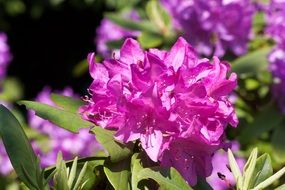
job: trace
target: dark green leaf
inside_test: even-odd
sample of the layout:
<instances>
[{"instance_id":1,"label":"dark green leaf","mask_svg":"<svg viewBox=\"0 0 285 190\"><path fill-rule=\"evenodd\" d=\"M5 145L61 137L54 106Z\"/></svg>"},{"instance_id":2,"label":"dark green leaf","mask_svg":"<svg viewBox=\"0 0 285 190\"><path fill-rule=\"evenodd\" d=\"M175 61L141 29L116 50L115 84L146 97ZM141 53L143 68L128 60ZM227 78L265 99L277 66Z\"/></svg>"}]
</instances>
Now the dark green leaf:
<instances>
[{"instance_id":1,"label":"dark green leaf","mask_svg":"<svg viewBox=\"0 0 285 190\"><path fill-rule=\"evenodd\" d=\"M129 158L125 159L120 161L121 162L113 163L109 161L106 161L104 165L104 171L110 183L111 183L115 190L128 190L130 189L130 185L129 180L131 174L130 171L130 159Z\"/></svg>"},{"instance_id":2,"label":"dark green leaf","mask_svg":"<svg viewBox=\"0 0 285 190\"><path fill-rule=\"evenodd\" d=\"M268 154L264 154L258 158L252 176L249 186L250 189L256 186L263 181L269 177L273 174L273 169L272 169L270 156Z\"/></svg>"},{"instance_id":3,"label":"dark green leaf","mask_svg":"<svg viewBox=\"0 0 285 190\"><path fill-rule=\"evenodd\" d=\"M111 162L117 162L122 160L126 158L132 153L133 143L129 143L126 145L122 144L114 139L113 134L114 136L114 132L112 131L107 130L100 127L96 127L96 126L90 130L96 135L96 137L97 141L107 150L110 157Z\"/></svg>"},{"instance_id":4,"label":"dark green leaf","mask_svg":"<svg viewBox=\"0 0 285 190\"><path fill-rule=\"evenodd\" d=\"M143 169L138 173L137 177L139 180L148 179L152 179L156 181L160 186L162 189L167 190L192 190L192 189L186 182L176 169L172 168L165 168L157 167L153 167L151 168L147 168Z\"/></svg>"},{"instance_id":5,"label":"dark green leaf","mask_svg":"<svg viewBox=\"0 0 285 190\"><path fill-rule=\"evenodd\" d=\"M8 154L12 164L17 174L22 181L31 189L38 189L43 188L44 184L44 179L39 179L41 171L36 155L35 155L31 146L22 128L17 120L9 110L2 105L0 105L0 134L6 150ZM41 182L40 184L37 182Z\"/></svg>"},{"instance_id":6,"label":"dark green leaf","mask_svg":"<svg viewBox=\"0 0 285 190\"><path fill-rule=\"evenodd\" d=\"M31 101L20 101L19 103L20 105L24 105L29 109L33 109L40 118L46 119L55 124L65 129L75 133L81 128L87 128L93 126L93 124L89 122L82 119L81 118L79 114L74 113L56 108L49 105Z\"/></svg>"},{"instance_id":7,"label":"dark green leaf","mask_svg":"<svg viewBox=\"0 0 285 190\"><path fill-rule=\"evenodd\" d=\"M279 162L284 163L285 161L285 130L284 125L282 125L284 122L274 130L272 137L272 142L271 140L272 145L273 153L275 159Z\"/></svg>"},{"instance_id":8,"label":"dark green leaf","mask_svg":"<svg viewBox=\"0 0 285 190\"><path fill-rule=\"evenodd\" d=\"M265 106L262 110L258 111L257 115L254 116L254 121L245 126L240 136L239 137L240 143L244 144L249 142L254 139L259 137L263 133L268 131L275 127L279 126L279 125L283 119L283 115L272 105Z\"/></svg>"},{"instance_id":9,"label":"dark green leaf","mask_svg":"<svg viewBox=\"0 0 285 190\"><path fill-rule=\"evenodd\" d=\"M267 70L268 69L268 65L267 56L271 49L270 47L266 47L247 54L238 58L233 62L232 67L232 71L235 72L240 75L243 74L256 74L261 71L263 70Z\"/></svg>"},{"instance_id":10,"label":"dark green leaf","mask_svg":"<svg viewBox=\"0 0 285 190\"><path fill-rule=\"evenodd\" d=\"M120 48L123 44L125 39L119 39L121 40L116 40L108 41L107 43L107 47L112 50L116 49L120 49Z\"/></svg>"},{"instance_id":11,"label":"dark green leaf","mask_svg":"<svg viewBox=\"0 0 285 190\"><path fill-rule=\"evenodd\" d=\"M194 190L213 190L213 188L209 185L205 179L199 179L196 185L195 184Z\"/></svg>"},{"instance_id":12,"label":"dark green leaf","mask_svg":"<svg viewBox=\"0 0 285 190\"><path fill-rule=\"evenodd\" d=\"M52 101L57 105L62 108L66 111L69 111L73 113L78 113L78 110L80 106L84 105L84 102L82 100L71 97L61 95L52 93L51 96Z\"/></svg>"}]
</instances>

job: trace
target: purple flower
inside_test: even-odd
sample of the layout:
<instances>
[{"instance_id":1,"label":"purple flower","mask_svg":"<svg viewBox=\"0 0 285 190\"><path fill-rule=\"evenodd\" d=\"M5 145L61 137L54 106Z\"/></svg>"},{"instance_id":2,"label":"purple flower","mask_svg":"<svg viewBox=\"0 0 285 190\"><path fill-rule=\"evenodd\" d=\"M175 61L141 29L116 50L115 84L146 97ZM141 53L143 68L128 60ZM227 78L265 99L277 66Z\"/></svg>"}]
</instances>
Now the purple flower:
<instances>
[{"instance_id":1,"label":"purple flower","mask_svg":"<svg viewBox=\"0 0 285 190\"><path fill-rule=\"evenodd\" d=\"M44 167L49 166L55 164L58 152L61 151L65 160L73 159L75 156L79 156L83 157L92 155L101 148L92 134L89 134L89 129L81 129L78 134L74 134L53 124L46 120L41 119L40 117L36 116L34 112L30 110L29 115L29 123L31 127L35 129L40 133L47 136L49 138L48 145L45 143L44 145L45 151L42 150L41 143L37 141L32 142L33 147L41 159L41 165ZM46 87L39 94L36 99L36 101L50 105L55 107L55 105L50 98L51 90L50 88ZM71 88L65 88L60 94L67 96L76 96L73 92Z\"/></svg>"},{"instance_id":2,"label":"purple flower","mask_svg":"<svg viewBox=\"0 0 285 190\"><path fill-rule=\"evenodd\" d=\"M7 35L5 33L1 32L0 33L0 79L2 79L4 78L6 74L6 70L8 65L10 62L12 58L12 54L11 56L9 45L7 43Z\"/></svg>"},{"instance_id":3,"label":"purple flower","mask_svg":"<svg viewBox=\"0 0 285 190\"><path fill-rule=\"evenodd\" d=\"M100 26L97 28L96 33L95 43L97 47L97 51L104 57L111 57L111 55L112 51L107 47L107 43L111 41L115 41L127 38L128 37L135 37L139 35L139 32L126 29L114 23L110 20L106 18L104 18L101 22ZM134 20L134 21L139 20L139 15L134 11L126 13L125 13L124 17Z\"/></svg>"},{"instance_id":4,"label":"purple flower","mask_svg":"<svg viewBox=\"0 0 285 190\"><path fill-rule=\"evenodd\" d=\"M1 139L0 144L0 173L3 175L8 175L13 169L13 167L11 163L7 153L6 151L3 143Z\"/></svg>"},{"instance_id":5,"label":"purple flower","mask_svg":"<svg viewBox=\"0 0 285 190\"><path fill-rule=\"evenodd\" d=\"M153 49L144 52L139 46L138 42L132 39L127 39L120 50L120 57L105 60L101 65L94 62L94 53L88 55L88 59L90 71L93 81L89 89L92 97L87 100L87 104L79 109L84 118L104 128L116 130L115 138L123 142L139 140L142 148L152 160L164 166L174 166L192 186L196 184L197 178L209 176L212 170L211 161L211 156L215 151L224 146L224 131L227 125L237 126L238 121L233 107L227 97L237 85L236 74L232 73L227 79L230 67L228 63L222 62L215 56L213 64L207 59L198 59L194 50L183 38L179 38L169 52Z\"/></svg>"},{"instance_id":6,"label":"purple flower","mask_svg":"<svg viewBox=\"0 0 285 190\"><path fill-rule=\"evenodd\" d=\"M230 189L230 185L233 188L235 184L235 180L233 175L230 171L228 167L229 163L228 161L228 157L226 152L221 150L221 151L215 153L215 154L212 159L213 170L211 176L207 177L207 182L210 184L213 189L218 190L223 190ZM236 160L239 166L240 170L242 170L242 169L245 164L245 160L243 158L238 157ZM234 141L233 143L232 141L232 148L231 146L232 151L237 151L239 150L239 146L238 142Z\"/></svg>"},{"instance_id":7,"label":"purple flower","mask_svg":"<svg viewBox=\"0 0 285 190\"><path fill-rule=\"evenodd\" d=\"M273 98L277 101L278 105L282 112L283 113L285 114L285 47L277 46L271 51L271 52L268 57L269 64L269 68L272 74L274 80L273 81L272 89L271 89L273 96Z\"/></svg>"},{"instance_id":8,"label":"purple flower","mask_svg":"<svg viewBox=\"0 0 285 190\"><path fill-rule=\"evenodd\" d=\"M162 4L169 12L173 18L174 26L183 33L185 38L196 48L199 53L206 55L210 55L213 53L217 56L223 56L228 49L235 54L240 55L246 53L247 49L247 43L251 36L252 19L255 9L253 4L248 0L173 0L160 0Z\"/></svg>"},{"instance_id":9,"label":"purple flower","mask_svg":"<svg viewBox=\"0 0 285 190\"><path fill-rule=\"evenodd\" d=\"M277 42L277 44L281 44L285 45L285 3L284 1L276 0L271 0L269 5L265 8L267 8L266 13L266 18L267 26L265 32Z\"/></svg>"}]
</instances>

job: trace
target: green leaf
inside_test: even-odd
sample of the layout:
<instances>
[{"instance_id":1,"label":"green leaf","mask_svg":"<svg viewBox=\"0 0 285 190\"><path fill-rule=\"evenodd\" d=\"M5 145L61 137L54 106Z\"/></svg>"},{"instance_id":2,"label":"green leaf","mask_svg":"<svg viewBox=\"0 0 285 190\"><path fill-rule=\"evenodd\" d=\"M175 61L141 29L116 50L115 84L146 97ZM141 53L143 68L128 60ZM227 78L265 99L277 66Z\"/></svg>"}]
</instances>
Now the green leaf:
<instances>
[{"instance_id":1,"label":"green leaf","mask_svg":"<svg viewBox=\"0 0 285 190\"><path fill-rule=\"evenodd\" d=\"M285 129L283 123L281 125L276 128L273 132L272 138L271 140L273 152L274 158L277 159L278 162L283 163L285 162L285 145L284 147L285 141Z\"/></svg>"},{"instance_id":2,"label":"green leaf","mask_svg":"<svg viewBox=\"0 0 285 190\"><path fill-rule=\"evenodd\" d=\"M0 98L1 100L11 102L16 101L22 98L23 94L23 90L22 85L17 79L8 77L10 78L6 78L1 85L1 89Z\"/></svg>"},{"instance_id":3,"label":"green leaf","mask_svg":"<svg viewBox=\"0 0 285 190\"><path fill-rule=\"evenodd\" d=\"M110 183L111 183L115 190L128 190L130 189L130 185L129 180L131 174L130 171L130 159L128 158L126 159L119 161L121 162L113 163L111 162L106 160L104 166L104 171Z\"/></svg>"},{"instance_id":4,"label":"green leaf","mask_svg":"<svg viewBox=\"0 0 285 190\"><path fill-rule=\"evenodd\" d=\"M139 178L138 180L138 176L139 170L140 172L143 168L143 166L141 164L141 159L139 159L139 155L140 154L137 153L133 154L133 155L131 159L131 184L132 190L139 190L138 186Z\"/></svg>"},{"instance_id":5,"label":"green leaf","mask_svg":"<svg viewBox=\"0 0 285 190\"><path fill-rule=\"evenodd\" d=\"M192 189L186 182L176 169L172 168L165 168L157 167L153 167L151 168L145 168L140 171L137 175L137 177L139 180L148 179L152 179L156 181L160 186L161 189L168 190L192 190Z\"/></svg>"},{"instance_id":6,"label":"green leaf","mask_svg":"<svg viewBox=\"0 0 285 190\"><path fill-rule=\"evenodd\" d=\"M258 158L256 162L256 163L249 186L250 189L253 188L263 181L269 177L273 174L273 169L272 169L270 156L268 154L264 154Z\"/></svg>"},{"instance_id":7,"label":"green leaf","mask_svg":"<svg viewBox=\"0 0 285 190\"><path fill-rule=\"evenodd\" d=\"M251 181L252 181L252 177L255 169L257 158L258 151L257 148L254 148L250 155L248 160L244 167L243 178L243 183L242 187L244 187L241 189L248 189L249 186Z\"/></svg>"},{"instance_id":8,"label":"green leaf","mask_svg":"<svg viewBox=\"0 0 285 190\"><path fill-rule=\"evenodd\" d=\"M265 132L267 132L273 128L279 126L283 119L283 115L281 114L279 110L277 110L275 106L271 105L268 105L261 110L257 112L258 113L254 116L254 120L253 122L246 125L238 138L239 138L240 143L245 144L256 138L257 138Z\"/></svg>"},{"instance_id":9,"label":"green leaf","mask_svg":"<svg viewBox=\"0 0 285 190\"><path fill-rule=\"evenodd\" d=\"M60 190L69 190L68 182L68 178L67 173L68 175L67 169L65 163L62 159L62 155L63 154L59 153L57 159L56 168L56 172L54 176L55 189Z\"/></svg>"},{"instance_id":10,"label":"green leaf","mask_svg":"<svg viewBox=\"0 0 285 190\"><path fill-rule=\"evenodd\" d=\"M87 73L88 69L88 63L86 59L85 59L81 61L77 64L75 66L72 71L72 75L75 77L79 77L86 73Z\"/></svg>"},{"instance_id":11,"label":"green leaf","mask_svg":"<svg viewBox=\"0 0 285 190\"><path fill-rule=\"evenodd\" d=\"M282 185L274 189L275 190L285 190L285 184Z\"/></svg>"},{"instance_id":12,"label":"green leaf","mask_svg":"<svg viewBox=\"0 0 285 190\"><path fill-rule=\"evenodd\" d=\"M239 187L242 187L242 183L243 179L242 174L237 163L231 150L229 148L228 151L228 158L230 167L235 179L237 185L237 189L239 189Z\"/></svg>"},{"instance_id":13,"label":"green leaf","mask_svg":"<svg viewBox=\"0 0 285 190\"><path fill-rule=\"evenodd\" d=\"M74 133L77 133L80 128L87 128L93 126L94 124L85 120L81 119L80 115L78 114L63 110L50 106L49 105L31 101L21 101L17 104L24 105L29 109L33 109L40 118L46 119L55 124L61 127Z\"/></svg>"},{"instance_id":14,"label":"green leaf","mask_svg":"<svg viewBox=\"0 0 285 190\"><path fill-rule=\"evenodd\" d=\"M120 48L123 44L125 40L126 39L121 39L117 40L113 40L109 41L106 43L108 48L112 50L116 49L120 49Z\"/></svg>"},{"instance_id":15,"label":"green leaf","mask_svg":"<svg viewBox=\"0 0 285 190\"><path fill-rule=\"evenodd\" d=\"M272 176L268 178L255 187L254 186L253 190L257 190L264 189L276 181L283 175L284 175L285 171L285 167L282 168L282 169L277 172Z\"/></svg>"},{"instance_id":16,"label":"green leaf","mask_svg":"<svg viewBox=\"0 0 285 190\"><path fill-rule=\"evenodd\" d=\"M157 47L163 43L163 40L161 36L156 34L144 32L142 32L140 36L139 35L138 40L143 48L147 48L145 49Z\"/></svg>"},{"instance_id":17,"label":"green leaf","mask_svg":"<svg viewBox=\"0 0 285 190\"><path fill-rule=\"evenodd\" d=\"M157 26L164 35L168 33L170 33L169 32L171 25L171 18L168 14L162 7L157 0L151 0L147 2L146 7L146 11L147 15L152 22L153 22L155 26Z\"/></svg>"},{"instance_id":18,"label":"green leaf","mask_svg":"<svg viewBox=\"0 0 285 190\"><path fill-rule=\"evenodd\" d=\"M33 151L33 150L22 128L17 120L13 114L6 108L2 105L0 105L0 134L6 150L9 156L11 162L16 172L19 177L25 184L25 185L31 189L40 189L44 187L44 179L40 177L41 171L37 158Z\"/></svg>"},{"instance_id":19,"label":"green leaf","mask_svg":"<svg viewBox=\"0 0 285 190\"><path fill-rule=\"evenodd\" d=\"M158 33L159 35L159 31L157 27L152 23L148 21L135 21L131 19L126 18L121 15L113 13L107 13L106 12L105 17L109 19L116 24L117 24L122 27L127 29L140 31L144 31L152 33Z\"/></svg>"},{"instance_id":20,"label":"green leaf","mask_svg":"<svg viewBox=\"0 0 285 190\"><path fill-rule=\"evenodd\" d=\"M77 180L73 188L73 190L82 189L82 188L84 185L85 183L86 185L86 181L83 181L84 176L86 172L88 164L88 162L85 162L80 172L78 178L77 176Z\"/></svg>"},{"instance_id":21,"label":"green leaf","mask_svg":"<svg viewBox=\"0 0 285 190\"><path fill-rule=\"evenodd\" d=\"M264 47L266 48L259 49L253 52L247 54L238 58L233 62L232 67L232 71L235 72L240 75L245 74L256 74L261 71L263 70L267 70L268 68L267 54L271 51L271 47Z\"/></svg>"},{"instance_id":22,"label":"green leaf","mask_svg":"<svg viewBox=\"0 0 285 190\"><path fill-rule=\"evenodd\" d=\"M198 179L198 181L194 188L194 190L213 190L213 188L209 185L205 179Z\"/></svg>"},{"instance_id":23,"label":"green leaf","mask_svg":"<svg viewBox=\"0 0 285 190\"><path fill-rule=\"evenodd\" d=\"M106 157L87 157L85 158L81 158L77 160L77 162L78 164L87 162L88 161L90 165L92 162L92 166L95 167L99 165L103 165L105 161ZM45 178L49 178L47 177L49 176L53 173L56 168L56 166L51 166L47 168L46 168L44 172L44 173ZM68 167L72 167L74 160L68 160L70 161L65 161L66 166Z\"/></svg>"},{"instance_id":24,"label":"green leaf","mask_svg":"<svg viewBox=\"0 0 285 190\"><path fill-rule=\"evenodd\" d=\"M96 136L97 141L107 150L110 157L111 162L118 162L128 157L132 153L133 143L129 143L125 145L115 140L113 136L115 132L107 130L100 127L95 126L95 127L91 129L91 133L92 131Z\"/></svg>"},{"instance_id":25,"label":"green leaf","mask_svg":"<svg viewBox=\"0 0 285 190\"><path fill-rule=\"evenodd\" d=\"M74 113L78 113L78 110L80 106L84 105L84 102L82 100L72 97L65 96L53 93L52 92L51 97L52 101L57 105L62 108L66 111L68 111Z\"/></svg>"}]
</instances>

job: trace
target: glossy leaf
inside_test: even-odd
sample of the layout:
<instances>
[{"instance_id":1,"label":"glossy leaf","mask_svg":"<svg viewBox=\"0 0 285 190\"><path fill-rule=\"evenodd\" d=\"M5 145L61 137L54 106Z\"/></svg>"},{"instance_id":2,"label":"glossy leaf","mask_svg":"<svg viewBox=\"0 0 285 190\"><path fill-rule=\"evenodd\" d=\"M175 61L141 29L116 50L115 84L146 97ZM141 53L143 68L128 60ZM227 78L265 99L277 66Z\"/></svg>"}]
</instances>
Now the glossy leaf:
<instances>
[{"instance_id":1,"label":"glossy leaf","mask_svg":"<svg viewBox=\"0 0 285 190\"><path fill-rule=\"evenodd\" d=\"M107 150L110 157L111 162L118 162L126 158L132 153L132 149L133 145L132 143L127 143L129 144L125 145L115 140L113 136L115 132L107 130L100 127L95 127L90 130L96 135L96 137L97 141Z\"/></svg>"},{"instance_id":2,"label":"glossy leaf","mask_svg":"<svg viewBox=\"0 0 285 190\"><path fill-rule=\"evenodd\" d=\"M75 97L70 97L57 94L52 93L51 96L52 101L57 105L62 108L66 111L69 111L73 113L78 113L78 110L80 106L84 105L84 102L82 100L74 98Z\"/></svg>"},{"instance_id":3,"label":"glossy leaf","mask_svg":"<svg viewBox=\"0 0 285 190\"><path fill-rule=\"evenodd\" d=\"M252 177L254 173L256 165L258 150L257 152L257 148L254 148L249 157L247 162L246 163L244 167L243 176L243 180L242 189L248 189L251 181L252 181Z\"/></svg>"},{"instance_id":4,"label":"glossy leaf","mask_svg":"<svg viewBox=\"0 0 285 190\"><path fill-rule=\"evenodd\" d=\"M275 182L276 181L283 175L285 174L285 167L283 167L283 168L270 177L265 180L255 187L254 186L253 190L257 190L264 189Z\"/></svg>"},{"instance_id":5,"label":"glossy leaf","mask_svg":"<svg viewBox=\"0 0 285 190\"><path fill-rule=\"evenodd\" d=\"M192 190L192 189L186 182L176 169L172 168L165 168L157 167L153 167L151 168L145 168L140 171L137 176L137 177L139 180L148 179L152 179L156 181L160 186L161 189L168 190Z\"/></svg>"},{"instance_id":6,"label":"glossy leaf","mask_svg":"<svg viewBox=\"0 0 285 190\"><path fill-rule=\"evenodd\" d=\"M78 114L63 110L50 106L49 105L31 101L20 101L19 103L20 105L24 105L29 109L33 109L40 118L46 119L58 126L70 131L74 133L77 133L80 128L87 128L91 126L93 126L93 124L85 120L81 119L80 115Z\"/></svg>"},{"instance_id":7,"label":"glossy leaf","mask_svg":"<svg viewBox=\"0 0 285 190\"><path fill-rule=\"evenodd\" d=\"M138 185L139 180L138 178L138 174L143 168L140 162L142 161L139 159L139 155L140 154L137 153L133 154L133 155L131 159L131 187L132 190L139 190Z\"/></svg>"},{"instance_id":8,"label":"glossy leaf","mask_svg":"<svg viewBox=\"0 0 285 190\"><path fill-rule=\"evenodd\" d=\"M0 105L0 134L6 150L8 154L12 164L19 178L31 189L44 189L42 188L48 189L48 187L44 187L44 179L42 178L41 171L38 160L22 128L17 120L9 110L2 105Z\"/></svg>"},{"instance_id":9,"label":"glossy leaf","mask_svg":"<svg viewBox=\"0 0 285 190\"><path fill-rule=\"evenodd\" d=\"M115 190L130 190L130 184L129 179L131 174L130 169L130 159L128 158L126 159L119 161L121 162L113 163L107 160L104 164L104 171L109 181L112 185Z\"/></svg>"},{"instance_id":10,"label":"glossy leaf","mask_svg":"<svg viewBox=\"0 0 285 190\"><path fill-rule=\"evenodd\" d=\"M270 156L268 154L264 154L258 158L256 162L256 163L249 186L250 189L256 186L263 181L269 177L273 174L273 169L272 169Z\"/></svg>"},{"instance_id":11,"label":"glossy leaf","mask_svg":"<svg viewBox=\"0 0 285 190\"><path fill-rule=\"evenodd\" d=\"M231 150L229 148L228 150L228 157L230 168L234 176L237 186L237 188L242 187L242 185L243 177L238 165Z\"/></svg>"}]
</instances>

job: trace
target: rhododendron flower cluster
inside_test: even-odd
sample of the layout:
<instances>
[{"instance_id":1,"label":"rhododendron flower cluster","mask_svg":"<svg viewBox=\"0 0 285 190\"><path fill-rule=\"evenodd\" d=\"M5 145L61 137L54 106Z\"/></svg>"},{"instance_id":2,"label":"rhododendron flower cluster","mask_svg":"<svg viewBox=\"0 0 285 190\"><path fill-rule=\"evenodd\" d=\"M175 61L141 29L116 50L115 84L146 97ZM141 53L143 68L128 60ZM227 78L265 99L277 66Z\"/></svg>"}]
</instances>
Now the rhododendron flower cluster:
<instances>
[{"instance_id":1,"label":"rhododendron flower cluster","mask_svg":"<svg viewBox=\"0 0 285 190\"><path fill-rule=\"evenodd\" d=\"M227 97L237 85L236 74L232 72L227 79L230 68L229 64L214 57L212 64L208 59L199 59L194 50L183 38L179 38L169 52L156 49L143 51L136 40L130 39L126 40L120 50L118 58L105 59L102 64L95 63L94 53L89 54L88 60L93 81L89 89L92 97L85 100L89 103L79 109L84 118L104 128L116 130L115 139L126 143L130 141L139 140L142 148L153 162L159 162L162 166L175 167L191 185L196 184L198 177L210 176L212 170L211 157L216 150L226 146L224 139L224 131L227 125L237 126L238 122L234 109Z\"/></svg>"},{"instance_id":2,"label":"rhododendron flower cluster","mask_svg":"<svg viewBox=\"0 0 285 190\"><path fill-rule=\"evenodd\" d=\"M233 175L230 170L228 166L229 166L229 164L227 152L223 151L220 151L216 152L212 159L213 169L211 176L207 177L207 181L211 186L214 190L225 190L230 189L234 186L236 182ZM239 167L241 171L245 164L245 160L244 159L240 157L236 157L236 160ZM238 151L239 149L239 144L236 140L232 142L231 150L234 151Z\"/></svg>"},{"instance_id":3,"label":"rhododendron flower cluster","mask_svg":"<svg viewBox=\"0 0 285 190\"><path fill-rule=\"evenodd\" d=\"M126 29L114 23L110 20L106 18L104 18L101 22L100 26L97 28L96 32L97 34L95 39L95 43L97 47L97 51L104 57L110 57L112 53L109 48L108 49L107 43L113 41L120 40L127 37L135 37L139 35L139 32ZM133 20L139 20L139 16L136 11L132 11L131 12L127 12L124 16Z\"/></svg>"},{"instance_id":4,"label":"rhododendron flower cluster","mask_svg":"<svg viewBox=\"0 0 285 190\"><path fill-rule=\"evenodd\" d=\"M285 83L285 1L272 0L267 8L266 13L266 19L267 23L266 32L269 36L273 38L276 43L276 45L272 50L268 57L269 64L270 62L269 68L271 71L274 79L274 83L272 89L273 96L277 101L282 112L285 113L285 89L284 91Z\"/></svg>"},{"instance_id":5,"label":"rhododendron flower cluster","mask_svg":"<svg viewBox=\"0 0 285 190\"><path fill-rule=\"evenodd\" d=\"M100 149L100 145L96 141L95 136L89 133L89 129L81 129L78 134L72 133L64 129L58 127L46 120L44 120L39 117L35 115L34 111L29 111L29 123L31 127L35 129L42 134L49 137L48 146L45 142L44 148L49 148L46 151L42 150L39 142L35 141L32 143L33 147L36 152L40 157L41 161L41 165L44 167L52 165L56 163L57 155L59 151L61 151L64 159L67 160L72 159L76 156L80 156L84 157L93 155ZM50 105L55 107L55 105L50 98L51 90L50 88L46 87L39 94L36 98L36 101ZM69 96L76 96L73 92L71 88L65 88L61 93L62 95Z\"/></svg>"},{"instance_id":6,"label":"rhododendron flower cluster","mask_svg":"<svg viewBox=\"0 0 285 190\"><path fill-rule=\"evenodd\" d=\"M185 38L196 48L199 53L206 55L210 55L213 53L217 56L223 56L227 50L229 50L237 55L245 54L247 50L247 43L251 37L251 32L252 20L255 9L253 3L249 0L173 0L160 0L162 4L169 12L173 18L175 27L183 32Z\"/></svg>"},{"instance_id":7,"label":"rhododendron flower cluster","mask_svg":"<svg viewBox=\"0 0 285 190\"><path fill-rule=\"evenodd\" d=\"M9 46L7 42L7 35L5 33L1 32L0 33L0 79L4 79L2 78L5 77L6 73L6 70L8 65L12 58L12 55L11 55Z\"/></svg>"}]
</instances>

